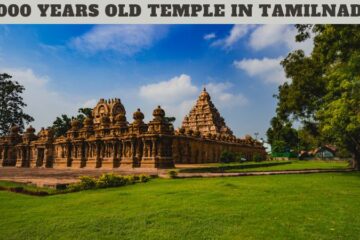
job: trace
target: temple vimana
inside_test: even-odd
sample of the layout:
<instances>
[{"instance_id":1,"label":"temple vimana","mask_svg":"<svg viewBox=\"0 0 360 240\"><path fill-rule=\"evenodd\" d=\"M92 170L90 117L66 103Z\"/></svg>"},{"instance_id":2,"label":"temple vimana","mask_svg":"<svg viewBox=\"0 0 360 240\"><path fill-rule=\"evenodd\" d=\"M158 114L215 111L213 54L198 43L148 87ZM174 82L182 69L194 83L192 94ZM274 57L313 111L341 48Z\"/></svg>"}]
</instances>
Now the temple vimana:
<instances>
[{"instance_id":1,"label":"temple vimana","mask_svg":"<svg viewBox=\"0 0 360 240\"><path fill-rule=\"evenodd\" d=\"M19 133L19 127L13 125L10 135L0 138L0 166L61 168L171 168L178 163L184 163L189 164L219 162L222 151L229 151L242 154L245 158L250 160L255 156L265 158L267 153L261 143L248 136L242 139L236 138L214 105L208 92L204 89L201 93L195 105L184 119L181 128L175 130L173 126L165 116L164 110L159 106L153 111L153 118L149 123L144 123L144 115L139 109L133 113L133 121L128 123L125 109L120 99L100 100L92 112L92 116L85 119L82 123L75 119L71 123L71 127L67 132L65 136L55 137L51 128L41 129L39 133L35 135L35 129L31 126L23 133Z\"/></svg>"}]
</instances>

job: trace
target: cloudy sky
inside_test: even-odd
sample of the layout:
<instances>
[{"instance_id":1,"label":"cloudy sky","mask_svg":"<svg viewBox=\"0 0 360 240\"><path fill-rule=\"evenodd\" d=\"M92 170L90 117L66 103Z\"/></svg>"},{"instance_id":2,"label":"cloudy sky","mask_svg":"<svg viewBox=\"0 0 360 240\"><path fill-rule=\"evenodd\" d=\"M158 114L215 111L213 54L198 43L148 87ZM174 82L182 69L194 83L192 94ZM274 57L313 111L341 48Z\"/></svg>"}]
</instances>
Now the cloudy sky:
<instances>
[{"instance_id":1,"label":"cloudy sky","mask_svg":"<svg viewBox=\"0 0 360 240\"><path fill-rule=\"evenodd\" d=\"M312 41L299 44L293 40L297 30L290 25L70 25L0 25L0 72L6 72L26 87L24 98L29 107L25 110L35 118L33 125L37 130L43 126L49 126L57 116L63 113L74 115L79 107L93 107L99 98L120 98L126 108L128 120L132 122L132 113L139 107L144 112L147 121L151 119L152 110L159 104L166 110L167 115L176 117L175 127L180 126L182 120L194 103L203 86L207 87L215 104L222 114L229 126L238 137L258 132L260 136L264 136L270 120L274 113L276 102L272 96L276 93L279 85L287 80L279 63L290 51L301 48L308 53L312 50Z\"/></svg>"}]
</instances>

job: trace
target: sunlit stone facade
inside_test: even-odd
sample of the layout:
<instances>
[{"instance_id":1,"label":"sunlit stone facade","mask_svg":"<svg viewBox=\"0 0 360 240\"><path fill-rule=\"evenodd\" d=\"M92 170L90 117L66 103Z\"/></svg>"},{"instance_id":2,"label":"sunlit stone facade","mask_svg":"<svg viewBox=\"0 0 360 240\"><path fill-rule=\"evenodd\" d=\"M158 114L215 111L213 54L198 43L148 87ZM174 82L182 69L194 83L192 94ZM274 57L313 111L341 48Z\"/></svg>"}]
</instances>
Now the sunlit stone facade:
<instances>
[{"instance_id":1,"label":"sunlit stone facade","mask_svg":"<svg viewBox=\"0 0 360 240\"><path fill-rule=\"evenodd\" d=\"M119 99L100 100L92 112L92 116L85 119L83 123L73 119L71 129L67 131L66 136L54 137L52 129L41 129L39 133L35 135L35 129L30 127L20 135L18 127L14 126L8 136L0 138L0 166L61 168L171 168L177 163L200 163L219 162L222 151L229 151L240 153L249 160L256 154L262 158L266 158L266 152L261 144L248 136L243 139L236 138L227 126L212 102L209 94L204 89L187 117L186 116L180 129L174 130L173 125L166 119L164 110L159 106L153 111L153 120L147 123L144 122L144 115L139 109L133 113L133 123L127 123L125 108Z\"/></svg>"}]
</instances>

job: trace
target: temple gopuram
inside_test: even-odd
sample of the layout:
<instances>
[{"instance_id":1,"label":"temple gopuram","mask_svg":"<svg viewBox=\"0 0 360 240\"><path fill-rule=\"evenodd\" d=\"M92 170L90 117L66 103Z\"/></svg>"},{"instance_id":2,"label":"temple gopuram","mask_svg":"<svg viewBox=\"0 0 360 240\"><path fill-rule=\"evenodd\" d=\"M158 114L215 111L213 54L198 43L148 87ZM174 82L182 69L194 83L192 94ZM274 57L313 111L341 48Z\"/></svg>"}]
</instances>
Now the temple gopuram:
<instances>
[{"instance_id":1,"label":"temple gopuram","mask_svg":"<svg viewBox=\"0 0 360 240\"><path fill-rule=\"evenodd\" d=\"M147 123L144 122L144 114L138 109L133 114L133 120L130 124L126 118L126 111L120 99L100 100L92 112L92 116L85 119L82 123L75 119L71 123L71 127L64 136L55 137L52 128L42 129L35 135L35 129L30 126L25 132L20 134L19 127L13 126L9 135L4 137L0 138L0 166L63 168L172 168L178 163L190 164L219 162L222 152L227 151L241 154L250 161L256 155L262 159L266 158L266 152L261 143L248 136L242 139L235 137L214 105L208 92L204 89L201 93L195 105L184 119L181 128L175 130L173 126L165 116L165 112L159 105L153 112L153 120Z\"/></svg>"}]
</instances>

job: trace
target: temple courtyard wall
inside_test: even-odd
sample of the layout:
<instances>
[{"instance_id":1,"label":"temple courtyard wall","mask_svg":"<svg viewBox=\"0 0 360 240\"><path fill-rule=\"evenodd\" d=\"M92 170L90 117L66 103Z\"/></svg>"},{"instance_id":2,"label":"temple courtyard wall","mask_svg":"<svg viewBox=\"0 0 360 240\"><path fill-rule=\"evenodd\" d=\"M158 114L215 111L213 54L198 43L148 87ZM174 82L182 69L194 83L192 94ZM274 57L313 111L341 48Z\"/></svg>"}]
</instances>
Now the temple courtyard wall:
<instances>
[{"instance_id":1,"label":"temple courtyard wall","mask_svg":"<svg viewBox=\"0 0 360 240\"><path fill-rule=\"evenodd\" d=\"M0 145L0 166L7 166L28 167L33 168L37 167L56 168L74 168L72 169L85 168L89 169L100 168L108 169L115 168L172 168L176 163L189 164L215 163L220 161L221 154L225 151L241 154L245 159L252 160L255 154L263 159L267 158L264 149L260 146L255 146L233 142L229 142L184 135L169 136L149 136L127 139L111 138L107 140L86 141L88 140L67 141L47 143L34 142L29 144L18 144L12 145L4 144Z\"/></svg>"},{"instance_id":2,"label":"temple courtyard wall","mask_svg":"<svg viewBox=\"0 0 360 240\"><path fill-rule=\"evenodd\" d=\"M87 116L82 122L75 118L71 121L71 126L65 134L56 135L53 128L42 129L35 135L35 128L29 127L22 134L18 126L11 127L10 132L7 136L0 137L0 166L11 166L31 168L109 169L124 168L173 168L176 163L189 164L211 163L220 162L221 154L226 151L239 154L248 160L252 160L255 156L259 159L266 159L265 149L260 142L252 138L248 135L243 138L237 138L229 128L212 102L205 88L201 93L195 105L184 119L181 128L175 130L170 120L165 115L165 111L159 106L153 110L153 119L147 123L144 122L144 114L138 109L133 114L133 119L131 123L127 122L125 109L119 98L106 100L101 99L92 111L91 116Z\"/></svg>"}]
</instances>

